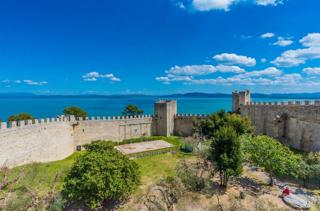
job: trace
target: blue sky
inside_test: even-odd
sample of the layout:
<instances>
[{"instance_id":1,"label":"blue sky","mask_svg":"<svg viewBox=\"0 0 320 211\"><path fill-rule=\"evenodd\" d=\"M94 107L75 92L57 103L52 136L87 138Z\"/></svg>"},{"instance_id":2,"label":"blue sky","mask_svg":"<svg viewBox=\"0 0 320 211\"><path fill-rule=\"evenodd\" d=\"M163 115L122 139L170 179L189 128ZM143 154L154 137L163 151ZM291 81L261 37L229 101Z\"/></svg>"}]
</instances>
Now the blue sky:
<instances>
[{"instance_id":1,"label":"blue sky","mask_svg":"<svg viewBox=\"0 0 320 211\"><path fill-rule=\"evenodd\" d=\"M229 93L234 90L249 89L255 92L269 93L274 92L320 92L320 0L207 0L139 0L135 1L105 0L27 0L2 0L0 6L0 92L30 92L44 94L81 94L88 93L111 94L123 94L134 93L153 94L197 92L218 92Z\"/></svg>"}]
</instances>

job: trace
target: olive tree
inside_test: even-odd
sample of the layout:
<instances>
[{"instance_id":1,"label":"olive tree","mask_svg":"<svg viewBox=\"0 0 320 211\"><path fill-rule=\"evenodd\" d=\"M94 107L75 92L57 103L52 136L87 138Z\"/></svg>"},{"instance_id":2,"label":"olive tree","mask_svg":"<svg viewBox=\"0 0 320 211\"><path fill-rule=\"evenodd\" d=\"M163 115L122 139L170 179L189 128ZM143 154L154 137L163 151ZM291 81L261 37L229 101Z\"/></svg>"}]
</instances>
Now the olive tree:
<instances>
[{"instance_id":1,"label":"olive tree","mask_svg":"<svg viewBox=\"0 0 320 211\"><path fill-rule=\"evenodd\" d=\"M113 143L100 141L85 146L86 150L81 156L77 158L70 171L66 177L63 189L63 196L69 201L83 203L93 209L101 206L104 201L118 201L124 199L129 196L132 191L138 186L140 178L138 165L115 149Z\"/></svg>"},{"instance_id":2,"label":"olive tree","mask_svg":"<svg viewBox=\"0 0 320 211\"><path fill-rule=\"evenodd\" d=\"M130 104L126 106L122 112L122 115L127 116L131 116L143 114L144 111L140 109L137 106Z\"/></svg>"},{"instance_id":3,"label":"olive tree","mask_svg":"<svg viewBox=\"0 0 320 211\"><path fill-rule=\"evenodd\" d=\"M65 114L63 115L69 116L74 115L72 116L79 117L87 117L87 112L83 109L79 107L72 106L70 107L65 108L63 112Z\"/></svg>"},{"instance_id":4,"label":"olive tree","mask_svg":"<svg viewBox=\"0 0 320 211\"><path fill-rule=\"evenodd\" d=\"M194 121L194 131L208 138L212 138L214 137L216 132L222 127L226 126L233 127L236 133L239 135L250 133L254 130L253 129L250 122L248 118L244 117L242 117L238 114L225 112L226 111L222 110L209 115L207 119L198 120Z\"/></svg>"},{"instance_id":5,"label":"olive tree","mask_svg":"<svg viewBox=\"0 0 320 211\"><path fill-rule=\"evenodd\" d=\"M270 185L273 185L273 175L291 176L296 178L298 177L300 168L301 168L302 160L301 156L297 155L287 147L282 144L278 141L270 137L266 136L255 136L257 137L244 136L242 139L244 146L244 150L249 161L258 166L262 168L269 173L270 179Z\"/></svg>"},{"instance_id":6,"label":"olive tree","mask_svg":"<svg viewBox=\"0 0 320 211\"><path fill-rule=\"evenodd\" d=\"M19 121L26 120L30 120L34 119L32 115L28 113L24 112L14 115L9 116L7 120L8 122L13 121Z\"/></svg>"},{"instance_id":7,"label":"olive tree","mask_svg":"<svg viewBox=\"0 0 320 211\"><path fill-rule=\"evenodd\" d=\"M217 171L219 172L220 178L220 185L226 187L230 176L237 176L241 174L243 161L241 148L241 144L238 136L234 128L229 126L223 126L216 132L211 144L211 151L209 156L209 160L213 162Z\"/></svg>"}]
</instances>

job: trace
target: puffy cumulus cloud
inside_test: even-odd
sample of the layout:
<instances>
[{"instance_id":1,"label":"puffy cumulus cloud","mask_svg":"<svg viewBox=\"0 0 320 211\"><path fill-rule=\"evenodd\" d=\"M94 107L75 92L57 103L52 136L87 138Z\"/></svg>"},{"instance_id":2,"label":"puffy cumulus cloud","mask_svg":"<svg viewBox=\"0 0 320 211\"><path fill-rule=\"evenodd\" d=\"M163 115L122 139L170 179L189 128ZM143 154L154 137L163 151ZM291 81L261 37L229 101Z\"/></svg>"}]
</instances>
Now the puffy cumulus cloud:
<instances>
[{"instance_id":1,"label":"puffy cumulus cloud","mask_svg":"<svg viewBox=\"0 0 320 211\"><path fill-rule=\"evenodd\" d=\"M156 80L161 82L165 84L169 84L174 81L183 81L185 82L192 81L192 76L181 76L169 74L166 76L156 77Z\"/></svg>"},{"instance_id":2,"label":"puffy cumulus cloud","mask_svg":"<svg viewBox=\"0 0 320 211\"><path fill-rule=\"evenodd\" d=\"M304 67L303 72L309 75L320 75L320 67L312 67L314 68L310 67L306 67L308 68L305 68Z\"/></svg>"},{"instance_id":3,"label":"puffy cumulus cloud","mask_svg":"<svg viewBox=\"0 0 320 211\"><path fill-rule=\"evenodd\" d=\"M302 80L302 76L299 74L282 74L284 75L280 75L273 78L253 77L254 78L249 77L245 78L235 76L226 78L220 77L213 79L204 79L192 80L192 84L198 84L225 85L231 85L236 84L240 85L253 86L260 86L273 85L290 86L294 86L300 84Z\"/></svg>"},{"instance_id":4,"label":"puffy cumulus cloud","mask_svg":"<svg viewBox=\"0 0 320 211\"><path fill-rule=\"evenodd\" d=\"M237 66L231 65L232 66L226 65L219 65L215 66L211 65L193 65L179 66L175 65L177 66L172 67L167 71L166 72L167 74L180 75L207 75L216 72L227 72L240 73L245 72L245 70Z\"/></svg>"},{"instance_id":5,"label":"puffy cumulus cloud","mask_svg":"<svg viewBox=\"0 0 320 211\"><path fill-rule=\"evenodd\" d=\"M307 48L292 50L288 50L282 53L281 55L271 62L272 63L280 67L292 67L297 66L301 64L303 64L308 60L315 59L319 59L320 57L320 47L309 47L311 48Z\"/></svg>"},{"instance_id":6,"label":"puffy cumulus cloud","mask_svg":"<svg viewBox=\"0 0 320 211\"><path fill-rule=\"evenodd\" d=\"M165 84L169 84L174 81L180 81L189 82L193 80L193 77L198 76L202 76L211 74L216 72L227 73L234 73L238 74L241 73L245 73L245 70L237 66L231 65L219 65L215 66L211 65L195 65L177 66L178 65L171 67L169 70L165 71L166 75L164 76L156 77L156 80L161 82Z\"/></svg>"},{"instance_id":7,"label":"puffy cumulus cloud","mask_svg":"<svg viewBox=\"0 0 320 211\"><path fill-rule=\"evenodd\" d=\"M193 8L199 11L204 11L217 10L221 10L228 11L230 6L237 2L234 0L193 0L192 2Z\"/></svg>"},{"instance_id":8,"label":"puffy cumulus cloud","mask_svg":"<svg viewBox=\"0 0 320 211\"><path fill-rule=\"evenodd\" d=\"M303 64L308 60L316 59L320 59L320 33L311 33L303 37L299 42L306 48L301 48L293 50L288 50L284 52L278 57L274 60L273 59L272 63L280 67L292 67L297 66L301 64Z\"/></svg>"},{"instance_id":9,"label":"puffy cumulus cloud","mask_svg":"<svg viewBox=\"0 0 320 211\"><path fill-rule=\"evenodd\" d=\"M216 71L214 66L210 65L195 65L177 66L177 65L175 66L170 68L166 73L170 74L179 75L206 75L212 73Z\"/></svg>"},{"instance_id":10,"label":"puffy cumulus cloud","mask_svg":"<svg viewBox=\"0 0 320 211\"><path fill-rule=\"evenodd\" d=\"M234 53L223 53L221 54L220 54L213 56L213 59L217 61L227 63L227 64L240 65L249 66L249 67L257 65L256 64L256 60L253 58L241 55L238 55Z\"/></svg>"},{"instance_id":11,"label":"puffy cumulus cloud","mask_svg":"<svg viewBox=\"0 0 320 211\"><path fill-rule=\"evenodd\" d=\"M258 5L265 6L271 5L272 6L276 6L280 4L283 4L283 0L257 0L254 2Z\"/></svg>"},{"instance_id":12,"label":"puffy cumulus cloud","mask_svg":"<svg viewBox=\"0 0 320 211\"><path fill-rule=\"evenodd\" d=\"M273 45L275 45L283 47L288 46L294 43L293 42L292 40L281 37L278 37L278 41L273 43Z\"/></svg>"},{"instance_id":13,"label":"puffy cumulus cloud","mask_svg":"<svg viewBox=\"0 0 320 211\"><path fill-rule=\"evenodd\" d=\"M264 76L269 77L273 77L278 76L282 74L282 71L274 67L268 67L268 68L261 70L252 71L241 74L240 74L234 77L242 78L259 77Z\"/></svg>"},{"instance_id":14,"label":"puffy cumulus cloud","mask_svg":"<svg viewBox=\"0 0 320 211\"><path fill-rule=\"evenodd\" d=\"M308 47L320 47L320 33L310 33L304 37L299 41L303 46Z\"/></svg>"},{"instance_id":15,"label":"puffy cumulus cloud","mask_svg":"<svg viewBox=\"0 0 320 211\"><path fill-rule=\"evenodd\" d=\"M107 74L101 74L97 72L93 71L93 72L86 73L86 74L82 76L83 80L86 81L96 81L100 78L105 78L110 80L111 81L117 82L121 81L121 79L114 76L115 75L111 73Z\"/></svg>"},{"instance_id":16,"label":"puffy cumulus cloud","mask_svg":"<svg viewBox=\"0 0 320 211\"><path fill-rule=\"evenodd\" d=\"M265 33L259 36L262 38L265 39L267 38L271 38L275 36L275 34L274 33L268 32L269 33Z\"/></svg>"},{"instance_id":17,"label":"puffy cumulus cloud","mask_svg":"<svg viewBox=\"0 0 320 211\"><path fill-rule=\"evenodd\" d=\"M49 83L46 81L34 81L29 79L21 80L11 80L5 79L7 80L3 80L0 82L7 84L25 84L29 85L40 86L46 85Z\"/></svg>"}]
</instances>

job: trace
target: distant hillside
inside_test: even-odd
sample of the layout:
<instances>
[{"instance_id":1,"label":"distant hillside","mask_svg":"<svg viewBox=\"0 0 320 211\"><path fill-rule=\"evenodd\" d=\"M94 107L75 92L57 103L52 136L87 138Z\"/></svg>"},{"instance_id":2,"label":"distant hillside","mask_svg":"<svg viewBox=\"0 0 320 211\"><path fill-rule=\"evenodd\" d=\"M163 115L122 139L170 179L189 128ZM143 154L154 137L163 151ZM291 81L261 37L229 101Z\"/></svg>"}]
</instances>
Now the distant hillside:
<instances>
[{"instance_id":1,"label":"distant hillside","mask_svg":"<svg viewBox=\"0 0 320 211\"><path fill-rule=\"evenodd\" d=\"M153 95L131 94L127 94L103 95L95 94L73 95L40 95L29 93L0 93L0 98L136 98L151 97L160 98L158 97L165 98L230 98L232 94L218 93L210 93L194 92L189 93L181 93L165 95ZM275 93L271 94L253 93L251 98L264 98L299 99L320 99L320 91L315 93Z\"/></svg>"}]
</instances>

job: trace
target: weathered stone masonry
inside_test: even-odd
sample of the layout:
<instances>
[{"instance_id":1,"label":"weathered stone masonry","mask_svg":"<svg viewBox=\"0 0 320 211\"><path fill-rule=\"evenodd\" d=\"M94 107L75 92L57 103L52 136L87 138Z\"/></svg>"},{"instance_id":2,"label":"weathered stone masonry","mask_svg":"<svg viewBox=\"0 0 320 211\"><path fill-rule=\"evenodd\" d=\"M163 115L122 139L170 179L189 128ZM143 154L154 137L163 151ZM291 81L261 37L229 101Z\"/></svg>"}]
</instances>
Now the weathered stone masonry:
<instances>
[{"instance_id":1,"label":"weathered stone masonry","mask_svg":"<svg viewBox=\"0 0 320 211\"><path fill-rule=\"evenodd\" d=\"M288 102L250 102L250 91L245 91L243 92L233 92L233 110L244 116L248 116L255 128L255 134L264 134L275 138L292 148L305 151L320 151L320 101L308 101L300 102L302 101Z\"/></svg>"},{"instance_id":2,"label":"weathered stone masonry","mask_svg":"<svg viewBox=\"0 0 320 211\"><path fill-rule=\"evenodd\" d=\"M77 119L70 117L40 119L16 122L2 123L0 129L0 166L5 165L10 167L35 162L48 162L63 159L72 154L78 146L89 143L96 140L107 140L120 141L126 139L144 136L159 135L163 136L176 135L191 135L193 126L192 121L193 118L203 118L204 115L177 114L177 101L168 100L163 100L155 103L155 113L153 116L149 115L143 115L131 117L124 116L112 117L92 117L84 119L83 118Z\"/></svg>"}]
</instances>

